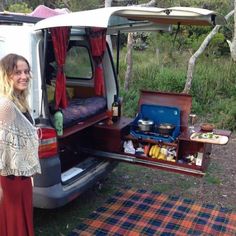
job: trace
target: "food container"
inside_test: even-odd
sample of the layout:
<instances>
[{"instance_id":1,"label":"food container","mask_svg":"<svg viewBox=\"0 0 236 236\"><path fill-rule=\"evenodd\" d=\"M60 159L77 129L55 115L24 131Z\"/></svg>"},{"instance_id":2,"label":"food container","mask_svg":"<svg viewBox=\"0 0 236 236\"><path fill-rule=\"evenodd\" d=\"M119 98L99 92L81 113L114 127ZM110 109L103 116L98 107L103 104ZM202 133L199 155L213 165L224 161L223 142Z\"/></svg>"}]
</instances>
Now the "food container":
<instances>
[{"instance_id":1,"label":"food container","mask_svg":"<svg viewBox=\"0 0 236 236\"><path fill-rule=\"evenodd\" d=\"M148 132L151 131L154 125L154 121L149 119L145 119L145 118L143 119L139 119L138 122L138 126L140 131Z\"/></svg>"},{"instance_id":2,"label":"food container","mask_svg":"<svg viewBox=\"0 0 236 236\"><path fill-rule=\"evenodd\" d=\"M202 125L201 123L200 129L201 127L201 131L206 132L212 132L214 128L214 125L209 123L203 123Z\"/></svg>"},{"instance_id":3,"label":"food container","mask_svg":"<svg viewBox=\"0 0 236 236\"><path fill-rule=\"evenodd\" d=\"M168 123L161 123L157 125L156 128L158 134L166 136L171 136L175 128L175 125Z\"/></svg>"}]
</instances>

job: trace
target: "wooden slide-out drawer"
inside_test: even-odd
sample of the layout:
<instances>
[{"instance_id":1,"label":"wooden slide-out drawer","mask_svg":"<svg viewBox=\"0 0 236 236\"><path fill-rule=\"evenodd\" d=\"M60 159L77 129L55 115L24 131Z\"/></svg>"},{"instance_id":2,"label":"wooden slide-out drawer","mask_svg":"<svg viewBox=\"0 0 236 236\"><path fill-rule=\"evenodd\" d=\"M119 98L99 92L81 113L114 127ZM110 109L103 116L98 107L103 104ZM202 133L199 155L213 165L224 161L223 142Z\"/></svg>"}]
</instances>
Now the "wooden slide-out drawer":
<instances>
[{"instance_id":1,"label":"wooden slide-out drawer","mask_svg":"<svg viewBox=\"0 0 236 236\"><path fill-rule=\"evenodd\" d=\"M99 157L111 158L114 159L127 162L133 164L142 165L146 167L161 169L174 172L181 173L198 176L203 176L206 170L209 163L209 157L211 149L211 145L202 143L194 142L185 138L186 139L179 139L173 143L159 143L155 141L151 140L144 140L136 139L129 134L130 126L132 119L122 117L118 122L111 125L108 125L106 120L98 123L89 129L89 140L91 140L89 148L85 150L90 153ZM123 143L129 140L131 141L136 149L139 146L143 146L147 145L151 147L153 145L159 145L160 147L164 147L169 148L176 151L175 161L160 160L156 158L153 158L148 155L132 154L124 152ZM182 161L183 158L190 155L194 155L198 160L197 164Z\"/></svg>"}]
</instances>

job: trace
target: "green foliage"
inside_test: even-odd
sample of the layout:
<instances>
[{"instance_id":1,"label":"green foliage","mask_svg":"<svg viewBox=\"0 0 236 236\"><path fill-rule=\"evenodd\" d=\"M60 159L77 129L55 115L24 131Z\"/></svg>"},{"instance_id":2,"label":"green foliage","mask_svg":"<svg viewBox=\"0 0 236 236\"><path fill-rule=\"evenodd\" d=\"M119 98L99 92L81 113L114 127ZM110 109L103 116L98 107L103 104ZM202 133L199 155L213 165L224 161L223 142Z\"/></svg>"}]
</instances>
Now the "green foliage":
<instances>
[{"instance_id":1,"label":"green foliage","mask_svg":"<svg viewBox=\"0 0 236 236\"><path fill-rule=\"evenodd\" d=\"M178 1L180 6L195 7L199 7L208 9L213 10L219 10L220 8L222 14L224 14L230 10L228 9L232 9L233 7L233 1L225 0L190 0L181 0L177 1L172 1L173 5L179 4L177 3Z\"/></svg>"},{"instance_id":2,"label":"green foliage","mask_svg":"<svg viewBox=\"0 0 236 236\"><path fill-rule=\"evenodd\" d=\"M9 6L7 9L8 11L13 12L25 13L29 13L33 11L32 10L28 5L28 4L23 2L21 3L17 3L10 5Z\"/></svg>"},{"instance_id":3,"label":"green foliage","mask_svg":"<svg viewBox=\"0 0 236 236\"><path fill-rule=\"evenodd\" d=\"M124 90L121 90L121 96L123 99L122 114L123 114L128 117L135 117L135 116L137 113L138 109L138 105L139 91L132 88L128 93L124 92Z\"/></svg>"},{"instance_id":4,"label":"green foliage","mask_svg":"<svg viewBox=\"0 0 236 236\"><path fill-rule=\"evenodd\" d=\"M83 0L79 0L81 1L75 0L71 0L70 3L70 7L72 11L86 10L93 9L97 8L104 7L104 1L100 0L89 0L91 1Z\"/></svg>"},{"instance_id":5,"label":"green foliage","mask_svg":"<svg viewBox=\"0 0 236 236\"><path fill-rule=\"evenodd\" d=\"M211 41L208 48L216 55L225 55L230 54L230 52L228 44L223 33L217 33Z\"/></svg>"},{"instance_id":6,"label":"green foliage","mask_svg":"<svg viewBox=\"0 0 236 236\"><path fill-rule=\"evenodd\" d=\"M208 34L211 28L209 27L201 27L193 26L189 27L183 26L180 30L175 37L174 45L175 49L180 50L190 50L193 52L197 50L201 44ZM224 55L226 55L230 53L228 43L227 45L226 39L223 33L219 32L212 39L204 53L207 54ZM173 38L173 34L169 35ZM166 43L170 42L171 41L167 41ZM165 38L168 39L169 37ZM176 28L175 31L177 30Z\"/></svg>"}]
</instances>

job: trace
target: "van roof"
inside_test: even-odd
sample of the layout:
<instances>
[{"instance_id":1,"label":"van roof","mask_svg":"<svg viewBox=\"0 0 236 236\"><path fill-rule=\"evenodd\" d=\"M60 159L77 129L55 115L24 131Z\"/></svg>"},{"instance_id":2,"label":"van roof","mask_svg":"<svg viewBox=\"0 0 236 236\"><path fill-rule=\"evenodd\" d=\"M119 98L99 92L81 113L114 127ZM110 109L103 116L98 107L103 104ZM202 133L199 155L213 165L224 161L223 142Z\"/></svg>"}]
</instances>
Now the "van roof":
<instances>
[{"instance_id":1,"label":"van roof","mask_svg":"<svg viewBox=\"0 0 236 236\"><path fill-rule=\"evenodd\" d=\"M28 15L22 13L4 12L0 12L0 25L9 24L21 25L25 23L35 24L37 22L43 19L41 18L32 16L28 16Z\"/></svg>"},{"instance_id":2,"label":"van roof","mask_svg":"<svg viewBox=\"0 0 236 236\"><path fill-rule=\"evenodd\" d=\"M126 7L110 7L84 11L74 12L51 17L43 20L39 22L35 25L35 30L57 27L68 26L84 28L89 27L97 27L106 28L113 31L124 30L134 27L138 29L140 27L144 29L150 28L151 29L157 25L170 25L174 24L189 25L221 25L226 23L225 18L213 11L205 9L188 7L181 7L161 8L151 7L131 6Z\"/></svg>"}]
</instances>

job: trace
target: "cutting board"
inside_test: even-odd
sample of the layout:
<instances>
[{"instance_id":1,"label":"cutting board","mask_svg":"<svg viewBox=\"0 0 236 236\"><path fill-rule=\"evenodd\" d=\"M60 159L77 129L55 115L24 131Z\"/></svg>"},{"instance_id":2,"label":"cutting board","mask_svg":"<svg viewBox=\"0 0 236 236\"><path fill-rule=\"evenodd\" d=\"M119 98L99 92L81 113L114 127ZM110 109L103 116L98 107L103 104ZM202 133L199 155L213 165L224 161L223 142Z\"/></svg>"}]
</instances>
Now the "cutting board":
<instances>
[{"instance_id":1,"label":"cutting board","mask_svg":"<svg viewBox=\"0 0 236 236\"><path fill-rule=\"evenodd\" d=\"M229 139L227 136L220 135L211 133L206 133L197 132L193 133L190 137L191 140L199 142L209 143L214 144L218 144L222 145L227 144L227 143Z\"/></svg>"}]
</instances>

